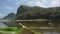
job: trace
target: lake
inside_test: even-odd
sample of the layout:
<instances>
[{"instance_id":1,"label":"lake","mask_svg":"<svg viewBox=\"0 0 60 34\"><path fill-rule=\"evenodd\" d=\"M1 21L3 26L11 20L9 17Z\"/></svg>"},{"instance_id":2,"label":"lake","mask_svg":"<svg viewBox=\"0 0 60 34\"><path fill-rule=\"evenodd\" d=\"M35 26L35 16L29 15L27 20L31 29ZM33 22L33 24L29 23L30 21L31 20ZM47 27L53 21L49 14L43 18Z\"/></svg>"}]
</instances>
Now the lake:
<instances>
[{"instance_id":1,"label":"lake","mask_svg":"<svg viewBox=\"0 0 60 34\"><path fill-rule=\"evenodd\" d=\"M0 27L6 27L8 26L3 23L0 23Z\"/></svg>"},{"instance_id":2,"label":"lake","mask_svg":"<svg viewBox=\"0 0 60 34\"><path fill-rule=\"evenodd\" d=\"M42 33L45 34L60 34L59 32L44 32L46 33Z\"/></svg>"}]
</instances>

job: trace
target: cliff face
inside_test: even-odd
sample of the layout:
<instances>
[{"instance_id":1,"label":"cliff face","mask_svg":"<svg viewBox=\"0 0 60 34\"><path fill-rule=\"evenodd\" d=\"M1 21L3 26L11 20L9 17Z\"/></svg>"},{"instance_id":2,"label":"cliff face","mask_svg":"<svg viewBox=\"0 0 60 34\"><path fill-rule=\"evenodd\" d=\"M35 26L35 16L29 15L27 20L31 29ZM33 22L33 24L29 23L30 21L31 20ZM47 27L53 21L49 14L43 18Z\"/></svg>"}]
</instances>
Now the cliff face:
<instances>
[{"instance_id":1,"label":"cliff face","mask_svg":"<svg viewBox=\"0 0 60 34\"><path fill-rule=\"evenodd\" d=\"M3 18L3 19L8 20L14 20L15 18L15 14L13 13L9 13L8 15ZM12 22L7 23L9 22L4 22L4 24L5 24L9 27L16 27L16 23Z\"/></svg>"},{"instance_id":2,"label":"cliff face","mask_svg":"<svg viewBox=\"0 0 60 34\"><path fill-rule=\"evenodd\" d=\"M24 19L46 19L50 18L55 19L60 19L60 7L47 8L37 7L38 6L31 7L23 5L22 5L18 8L17 12L16 19L21 19L19 20Z\"/></svg>"}]
</instances>

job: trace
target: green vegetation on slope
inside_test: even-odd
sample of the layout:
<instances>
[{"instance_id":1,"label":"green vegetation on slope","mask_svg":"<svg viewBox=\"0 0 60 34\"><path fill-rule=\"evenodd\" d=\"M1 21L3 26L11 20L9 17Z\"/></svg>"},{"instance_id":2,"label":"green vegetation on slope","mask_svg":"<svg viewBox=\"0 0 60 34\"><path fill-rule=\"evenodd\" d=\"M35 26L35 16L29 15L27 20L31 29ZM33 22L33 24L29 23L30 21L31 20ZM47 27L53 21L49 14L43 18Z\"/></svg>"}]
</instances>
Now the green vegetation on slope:
<instances>
[{"instance_id":1,"label":"green vegetation on slope","mask_svg":"<svg viewBox=\"0 0 60 34\"><path fill-rule=\"evenodd\" d=\"M23 5L22 5L18 8L17 12L16 19L49 19L47 18L54 19L60 19L60 7L47 8L37 7L38 6L31 7Z\"/></svg>"},{"instance_id":2,"label":"green vegetation on slope","mask_svg":"<svg viewBox=\"0 0 60 34\"><path fill-rule=\"evenodd\" d=\"M4 22L4 24L5 24L9 27L16 27L15 18L16 14L15 16L15 13L10 13L2 19L7 20L11 20L11 22Z\"/></svg>"},{"instance_id":3,"label":"green vegetation on slope","mask_svg":"<svg viewBox=\"0 0 60 34\"><path fill-rule=\"evenodd\" d=\"M15 14L13 13L9 13L8 15L3 18L3 19L7 19L10 20L15 19Z\"/></svg>"}]
</instances>

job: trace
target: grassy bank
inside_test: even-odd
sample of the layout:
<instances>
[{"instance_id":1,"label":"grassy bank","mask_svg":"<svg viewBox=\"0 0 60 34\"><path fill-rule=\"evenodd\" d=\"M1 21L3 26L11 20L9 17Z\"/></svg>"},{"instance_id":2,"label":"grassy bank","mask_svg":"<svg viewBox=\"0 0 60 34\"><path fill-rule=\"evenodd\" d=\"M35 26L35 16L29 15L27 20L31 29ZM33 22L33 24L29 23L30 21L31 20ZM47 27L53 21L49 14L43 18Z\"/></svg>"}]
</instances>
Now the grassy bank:
<instances>
[{"instance_id":1,"label":"grassy bank","mask_svg":"<svg viewBox=\"0 0 60 34\"><path fill-rule=\"evenodd\" d=\"M7 28L0 28L0 34L17 34L22 33L20 32L24 29L22 28L13 27L9 27Z\"/></svg>"}]
</instances>

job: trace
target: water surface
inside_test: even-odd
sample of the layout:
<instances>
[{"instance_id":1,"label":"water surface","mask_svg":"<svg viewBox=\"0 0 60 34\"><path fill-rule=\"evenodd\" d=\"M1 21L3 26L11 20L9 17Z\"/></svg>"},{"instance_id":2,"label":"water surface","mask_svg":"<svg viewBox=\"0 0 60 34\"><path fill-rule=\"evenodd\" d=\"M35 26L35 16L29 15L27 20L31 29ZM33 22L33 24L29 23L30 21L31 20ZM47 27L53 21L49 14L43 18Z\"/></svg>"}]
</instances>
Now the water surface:
<instances>
[{"instance_id":1,"label":"water surface","mask_svg":"<svg viewBox=\"0 0 60 34\"><path fill-rule=\"evenodd\" d=\"M3 23L0 23L0 27L6 27L8 26Z\"/></svg>"}]
</instances>

